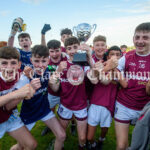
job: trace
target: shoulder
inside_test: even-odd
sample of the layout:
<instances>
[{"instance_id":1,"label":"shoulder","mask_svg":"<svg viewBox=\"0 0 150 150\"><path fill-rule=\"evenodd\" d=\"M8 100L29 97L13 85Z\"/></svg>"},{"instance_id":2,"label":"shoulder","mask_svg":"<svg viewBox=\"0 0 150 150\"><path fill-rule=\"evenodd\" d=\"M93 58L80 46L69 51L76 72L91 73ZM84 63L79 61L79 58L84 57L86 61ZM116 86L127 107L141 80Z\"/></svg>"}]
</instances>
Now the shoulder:
<instances>
[{"instance_id":1,"label":"shoulder","mask_svg":"<svg viewBox=\"0 0 150 150\"><path fill-rule=\"evenodd\" d=\"M29 83L31 81L23 74L21 74L20 78L17 83L16 88L18 89Z\"/></svg>"}]
</instances>

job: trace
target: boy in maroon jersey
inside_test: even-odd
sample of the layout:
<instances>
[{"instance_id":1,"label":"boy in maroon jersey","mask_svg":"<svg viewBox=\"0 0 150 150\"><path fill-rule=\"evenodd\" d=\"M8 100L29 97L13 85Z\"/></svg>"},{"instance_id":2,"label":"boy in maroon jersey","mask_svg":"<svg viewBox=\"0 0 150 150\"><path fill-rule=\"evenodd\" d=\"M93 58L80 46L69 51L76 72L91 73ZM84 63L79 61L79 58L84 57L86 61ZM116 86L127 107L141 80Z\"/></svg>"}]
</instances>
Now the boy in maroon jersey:
<instances>
[{"instance_id":1,"label":"boy in maroon jersey","mask_svg":"<svg viewBox=\"0 0 150 150\"><path fill-rule=\"evenodd\" d=\"M19 60L20 58L19 52L14 48L10 47L4 47L0 48L0 138L2 138L5 133L6 132L15 139L16 139L19 144L14 145L11 149L16 150L20 150L22 146L24 149L33 150L35 149L37 144L35 140L27 129L24 125L19 116L18 112L16 108L17 104L21 102L21 100L25 98L29 99L34 95L35 91L30 84L28 84L24 86L23 79L24 78L19 78L18 71L19 67L20 68L21 64Z\"/></svg>"},{"instance_id":2,"label":"boy in maroon jersey","mask_svg":"<svg viewBox=\"0 0 150 150\"><path fill-rule=\"evenodd\" d=\"M117 82L116 81L115 82L113 78L108 81L106 86L106 82L105 85L99 76L99 79L96 80L98 81L93 83L95 84L90 100L90 105L88 113L88 132L87 136L88 144L87 146L88 150L96 150L97 147L99 150L102 149L102 144L108 131L109 126L110 127L114 111L114 108L116 97L118 86ZM108 49L108 51L106 55L108 60L115 56L118 60L121 56L121 52L120 48L116 46L112 46L112 47ZM94 140L94 135L98 124L100 124L101 130L101 134L98 141L98 146ZM92 83L92 77L89 73L91 72L88 72L88 76Z\"/></svg>"},{"instance_id":3,"label":"boy in maroon jersey","mask_svg":"<svg viewBox=\"0 0 150 150\"><path fill-rule=\"evenodd\" d=\"M62 47L60 42L59 44L59 41L54 40L50 40L47 44L48 49L49 47L50 53L50 64L48 65L52 65L51 66L56 68L56 67L60 62L65 60L67 59L66 54L66 50L63 46ZM55 97L58 95L56 93L52 92L53 91L49 89L49 93L54 94L52 95L49 94L49 102L51 101L50 105L51 109L55 110L54 109L54 106L59 103L60 100L59 97ZM61 38L61 40L63 43L64 44L66 39L72 36L72 31L70 29L66 28L64 29L62 29L60 34ZM45 36L46 32L47 32L51 29L50 24L45 24L42 29L41 34L41 44L46 46L46 41ZM75 130L76 128L74 120L72 120L71 125L71 131L72 135L75 135L76 130ZM42 131L42 135L44 135L50 130L47 127ZM52 102L53 100L53 104Z\"/></svg>"},{"instance_id":4,"label":"boy in maroon jersey","mask_svg":"<svg viewBox=\"0 0 150 150\"><path fill-rule=\"evenodd\" d=\"M60 62L68 60L67 59L67 57L66 56L62 54L61 49L61 43L59 41L55 40L50 40L47 44L48 50L49 48L49 53L50 57L49 64L48 66L52 72L56 70L57 66L61 63ZM49 87L48 89L48 98L50 106L50 109L54 111L55 111L55 106L58 104L60 104L60 100L59 93L57 93L53 92ZM47 126L42 132L41 134L42 136L46 134L47 132L48 134L49 129Z\"/></svg>"},{"instance_id":5,"label":"boy in maroon jersey","mask_svg":"<svg viewBox=\"0 0 150 150\"><path fill-rule=\"evenodd\" d=\"M66 39L72 36L72 32L71 29L65 28L66 29L62 29L60 34L61 36L61 40L63 43L64 44ZM61 51L66 53L66 51L65 47L62 47L61 45Z\"/></svg>"},{"instance_id":6,"label":"boy in maroon jersey","mask_svg":"<svg viewBox=\"0 0 150 150\"><path fill-rule=\"evenodd\" d=\"M93 59L96 64L97 61L101 61L99 60L103 61L104 55L105 52L107 47L106 42L106 37L102 35L99 35L95 37L93 41L93 48L94 52L92 56Z\"/></svg>"},{"instance_id":7,"label":"boy in maroon jersey","mask_svg":"<svg viewBox=\"0 0 150 150\"><path fill-rule=\"evenodd\" d=\"M128 146L128 136L130 121L139 117L141 110L150 99L146 92L146 83L148 82L149 78L150 66L149 62L150 58L150 22L146 22L141 24L136 27L133 38L133 42L136 49L135 53L131 53L130 55L126 55L122 57L119 61L118 70L124 73L125 76L128 80L128 84L127 88L121 89L118 93L116 105L115 110L115 125L117 141L117 150L125 150Z\"/></svg>"},{"instance_id":8,"label":"boy in maroon jersey","mask_svg":"<svg viewBox=\"0 0 150 150\"><path fill-rule=\"evenodd\" d=\"M72 118L74 116L77 123L77 129L79 141L79 148L80 150L84 149L84 148L86 141L86 137L87 117L87 99L85 89L85 81L83 81L83 83L77 86L74 86L69 83L67 77L67 70L68 70L70 66L75 65L72 63L73 57L73 56L77 51L79 48L79 42L77 38L75 37L71 37L67 39L66 38L65 45L66 51L69 56L69 59L65 62L61 62L57 70L58 72L63 73L60 80L61 85L60 96L60 103L61 103L58 110L58 114L60 118L60 122L63 127L64 127L65 131L67 127L69 123L69 122ZM88 52L89 59L89 63L92 64L91 60L92 58L90 54L90 49L88 46L84 45L82 45L81 49L86 49Z\"/></svg>"},{"instance_id":9,"label":"boy in maroon jersey","mask_svg":"<svg viewBox=\"0 0 150 150\"><path fill-rule=\"evenodd\" d=\"M104 56L107 46L106 41L106 37L102 35L97 35L99 36L94 37L93 42L93 51L92 58L94 63L101 61L102 63L104 60ZM87 85L86 88L88 99L89 100L91 96L92 91L94 86L88 79L86 85Z\"/></svg>"},{"instance_id":10,"label":"boy in maroon jersey","mask_svg":"<svg viewBox=\"0 0 150 150\"><path fill-rule=\"evenodd\" d=\"M126 45L121 45L120 48L122 52L123 56L126 55L127 51L126 53L127 47Z\"/></svg>"}]
</instances>

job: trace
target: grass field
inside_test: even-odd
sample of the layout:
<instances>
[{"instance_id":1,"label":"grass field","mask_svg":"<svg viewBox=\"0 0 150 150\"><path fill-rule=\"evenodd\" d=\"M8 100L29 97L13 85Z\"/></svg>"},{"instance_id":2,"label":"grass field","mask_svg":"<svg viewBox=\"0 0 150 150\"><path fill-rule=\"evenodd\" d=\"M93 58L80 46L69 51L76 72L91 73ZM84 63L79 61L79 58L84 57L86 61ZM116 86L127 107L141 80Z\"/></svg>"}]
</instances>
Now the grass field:
<instances>
[{"instance_id":1,"label":"grass field","mask_svg":"<svg viewBox=\"0 0 150 150\"><path fill-rule=\"evenodd\" d=\"M37 150L46 150L50 142L54 139L54 135L51 133L46 134L48 135L42 136L41 137L41 132L45 127L44 123L40 121L39 120L36 124L36 125L32 130L31 132L33 136L34 136L38 143L38 145ZM115 132L114 127L114 122L112 122L112 125L109 130L105 141L104 143L103 150L115 150L116 146ZM65 150L78 150L77 145L78 147L78 143L77 134L74 136L70 135L70 128L68 128L67 133L67 137L65 143ZM7 134L5 134L5 136L1 139L0 140L0 150L9 150L12 145L16 143L16 141ZM100 128L98 127L96 132L96 136L97 140L100 134ZM130 127L129 138L129 142L131 139L131 135L133 128L134 127Z\"/></svg>"}]
</instances>

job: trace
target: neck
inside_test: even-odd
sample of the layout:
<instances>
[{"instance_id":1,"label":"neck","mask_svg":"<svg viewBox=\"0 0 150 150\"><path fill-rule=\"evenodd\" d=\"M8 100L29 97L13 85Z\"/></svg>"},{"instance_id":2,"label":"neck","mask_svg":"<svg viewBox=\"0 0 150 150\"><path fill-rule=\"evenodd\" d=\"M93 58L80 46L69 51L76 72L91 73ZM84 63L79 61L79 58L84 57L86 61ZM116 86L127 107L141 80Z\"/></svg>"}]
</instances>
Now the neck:
<instances>
[{"instance_id":1,"label":"neck","mask_svg":"<svg viewBox=\"0 0 150 150\"><path fill-rule=\"evenodd\" d=\"M98 55L95 53L96 58L100 60L104 58L103 57L102 55Z\"/></svg>"},{"instance_id":2,"label":"neck","mask_svg":"<svg viewBox=\"0 0 150 150\"><path fill-rule=\"evenodd\" d=\"M140 55L143 56L141 55L146 56L150 54L150 50L146 50L148 51L140 52L136 52L137 55Z\"/></svg>"}]
</instances>

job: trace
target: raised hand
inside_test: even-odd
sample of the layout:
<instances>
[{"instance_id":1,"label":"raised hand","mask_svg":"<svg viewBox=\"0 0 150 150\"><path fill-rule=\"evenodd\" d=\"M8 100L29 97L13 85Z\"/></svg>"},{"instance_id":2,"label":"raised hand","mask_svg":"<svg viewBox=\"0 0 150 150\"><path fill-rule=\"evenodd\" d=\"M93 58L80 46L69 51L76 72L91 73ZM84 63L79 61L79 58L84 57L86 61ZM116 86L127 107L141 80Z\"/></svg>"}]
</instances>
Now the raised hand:
<instances>
[{"instance_id":1,"label":"raised hand","mask_svg":"<svg viewBox=\"0 0 150 150\"><path fill-rule=\"evenodd\" d=\"M63 72L64 69L67 69L67 62L65 61L60 61L62 62L58 65L57 72Z\"/></svg>"},{"instance_id":2,"label":"raised hand","mask_svg":"<svg viewBox=\"0 0 150 150\"><path fill-rule=\"evenodd\" d=\"M50 24L45 24L42 29L41 32L41 34L45 35L45 33L51 29L51 28Z\"/></svg>"},{"instance_id":3,"label":"raised hand","mask_svg":"<svg viewBox=\"0 0 150 150\"><path fill-rule=\"evenodd\" d=\"M105 72L109 71L116 68L118 65L118 60L116 56L112 56L111 59L110 59L104 63L104 66L106 67L104 67L106 71Z\"/></svg>"},{"instance_id":4,"label":"raised hand","mask_svg":"<svg viewBox=\"0 0 150 150\"><path fill-rule=\"evenodd\" d=\"M23 71L23 72L25 75L26 76L30 79L34 78L33 77L33 75L34 73L32 68L28 66L25 66L24 70Z\"/></svg>"}]
</instances>

